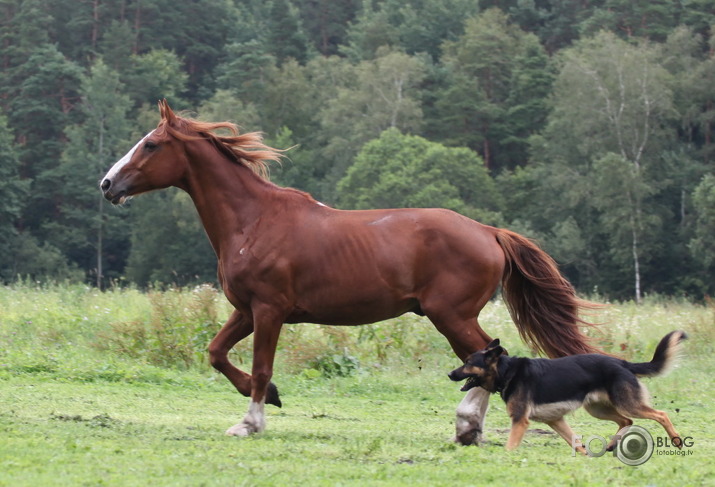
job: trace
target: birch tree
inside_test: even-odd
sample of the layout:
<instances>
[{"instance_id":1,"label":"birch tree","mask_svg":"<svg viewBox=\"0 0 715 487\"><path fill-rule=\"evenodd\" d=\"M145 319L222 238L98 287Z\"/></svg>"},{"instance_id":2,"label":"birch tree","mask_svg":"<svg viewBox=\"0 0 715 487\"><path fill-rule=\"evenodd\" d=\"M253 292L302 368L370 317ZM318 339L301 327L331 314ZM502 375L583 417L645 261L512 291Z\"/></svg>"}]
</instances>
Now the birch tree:
<instances>
[{"instance_id":1,"label":"birch tree","mask_svg":"<svg viewBox=\"0 0 715 487\"><path fill-rule=\"evenodd\" d=\"M627 248L632 269L634 299L639 302L642 296L642 263L645 258L644 243L659 223L648 199L658 192L667 176L661 172L659 149L668 138L665 128L674 115L669 73L659 64L659 49L649 44L634 45L621 40L611 33L602 32L592 39L582 41L563 53L562 67L555 85L553 122L549 133L555 144L568 139L573 147L571 155L589 160L587 175L593 187L595 205L601 212L600 222L609 234L614 253L622 257Z\"/></svg>"}]
</instances>

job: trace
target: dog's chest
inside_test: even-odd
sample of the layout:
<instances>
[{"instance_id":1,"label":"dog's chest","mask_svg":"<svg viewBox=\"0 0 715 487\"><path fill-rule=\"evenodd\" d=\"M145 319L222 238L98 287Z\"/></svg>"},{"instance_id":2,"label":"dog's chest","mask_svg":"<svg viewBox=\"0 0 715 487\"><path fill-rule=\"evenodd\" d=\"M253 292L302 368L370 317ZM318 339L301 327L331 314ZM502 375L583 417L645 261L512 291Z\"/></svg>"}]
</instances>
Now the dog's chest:
<instances>
[{"instance_id":1,"label":"dog's chest","mask_svg":"<svg viewBox=\"0 0 715 487\"><path fill-rule=\"evenodd\" d=\"M561 418L581 406L582 402L573 400L571 401L563 401L539 404L532 404L530 410L529 419L541 422L550 422Z\"/></svg>"}]
</instances>

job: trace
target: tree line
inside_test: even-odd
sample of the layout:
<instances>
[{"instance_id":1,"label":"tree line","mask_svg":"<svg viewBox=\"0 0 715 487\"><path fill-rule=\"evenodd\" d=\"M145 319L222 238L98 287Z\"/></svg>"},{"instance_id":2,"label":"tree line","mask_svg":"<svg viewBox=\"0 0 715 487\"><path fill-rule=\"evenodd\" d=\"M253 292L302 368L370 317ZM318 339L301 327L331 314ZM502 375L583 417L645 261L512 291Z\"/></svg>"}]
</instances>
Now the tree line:
<instances>
[{"instance_id":1,"label":"tree line","mask_svg":"<svg viewBox=\"0 0 715 487\"><path fill-rule=\"evenodd\" d=\"M701 297L715 291L715 177L713 170L715 123L715 1L523 0L195 0L177 3L169 0L0 0L0 279L7 282L22 278L84 281L102 287L114 282L185 284L215 279L215 260L187 195L174 190L145 195L123 208L105 206L96 185L108 168L159 121L155 101L166 97L174 109L191 111L207 121L233 120L247 130L262 130L273 147L290 147L289 160L273 169L273 181L310 192L319 200L340 208L447 207L488 224L510 228L539 240L578 289L617 298L639 298L650 292Z\"/></svg>"}]
</instances>

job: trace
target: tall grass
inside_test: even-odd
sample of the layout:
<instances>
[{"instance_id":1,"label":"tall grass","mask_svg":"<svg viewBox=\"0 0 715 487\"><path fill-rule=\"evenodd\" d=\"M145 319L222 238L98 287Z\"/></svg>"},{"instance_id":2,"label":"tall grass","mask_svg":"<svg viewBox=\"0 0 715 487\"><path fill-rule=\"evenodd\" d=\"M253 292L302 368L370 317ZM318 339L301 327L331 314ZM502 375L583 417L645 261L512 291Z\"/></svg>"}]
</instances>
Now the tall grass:
<instances>
[{"instance_id":1,"label":"tall grass","mask_svg":"<svg viewBox=\"0 0 715 487\"><path fill-rule=\"evenodd\" d=\"M97 331L97 338L93 344L97 349L141 360L153 365L168 367L183 367L188 368L205 362L205 352L210 341L220 328L220 309L219 296L211 286L200 286L188 291L182 291L174 288L164 291L151 291L146 296L151 309L148 319L109 322L108 329Z\"/></svg>"},{"instance_id":2,"label":"tall grass","mask_svg":"<svg viewBox=\"0 0 715 487\"><path fill-rule=\"evenodd\" d=\"M211 377L207 356L208 344L232 310L220 292L209 286L141 292L132 288L103 291L79 285L39 285L20 283L0 288L0 374L42 373L73 380L106 380L171 381L181 377L181 371ZM307 324L285 325L280 339L276 368L278 373L299 374L305 377L344 376L383 370L408 372L425 368L445 370L457 363L447 342L426 319L411 314L381 323L359 327L332 327ZM715 304L700 305L681 301L657 299L642 304L616 303L606 306L594 319L604 324L598 330L587 330L606 351L631 360L649 360L659 338L674 329L685 329L691 336L688 353L706 356L712 355L715 341ZM520 340L506 308L500 300L493 300L483 311L478 320L491 337L499 337L512 355L531 356L531 352ZM232 350L232 360L244 368L250 368L252 341L250 336Z\"/></svg>"}]
</instances>

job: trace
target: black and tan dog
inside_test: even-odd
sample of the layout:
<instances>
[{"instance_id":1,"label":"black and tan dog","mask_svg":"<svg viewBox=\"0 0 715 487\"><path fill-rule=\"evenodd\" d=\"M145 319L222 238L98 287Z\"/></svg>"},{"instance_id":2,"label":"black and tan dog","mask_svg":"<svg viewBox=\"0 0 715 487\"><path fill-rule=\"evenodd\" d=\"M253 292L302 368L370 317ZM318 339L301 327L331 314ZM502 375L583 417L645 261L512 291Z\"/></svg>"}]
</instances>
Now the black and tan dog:
<instances>
[{"instance_id":1,"label":"black and tan dog","mask_svg":"<svg viewBox=\"0 0 715 487\"><path fill-rule=\"evenodd\" d=\"M461 390L465 391L479 385L491 393L499 392L505 402L512 421L512 427L506 447L509 451L518 447L531 420L547 423L577 451L587 453L582 445L574 443L574 433L564 419L564 415L582 406L594 417L617 422L619 430L634 423L630 418L642 418L655 420L663 426L674 444L681 446L678 435L666 413L649 407L649 393L637 378L654 376L662 373L673 363L680 342L688 337L683 331L672 331L660 341L651 362L632 363L613 357L595 354L576 355L554 359L532 359L507 356L498 339L491 342L486 349L470 355L462 366L451 372L448 376L454 381L468 380ZM615 446L613 442L607 446L610 450Z\"/></svg>"}]
</instances>

